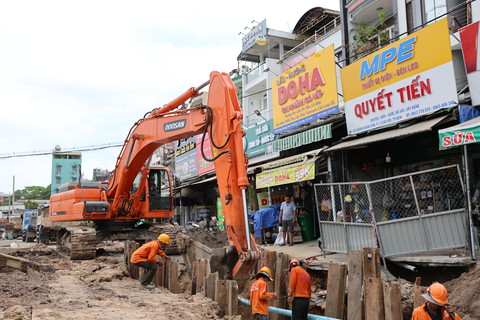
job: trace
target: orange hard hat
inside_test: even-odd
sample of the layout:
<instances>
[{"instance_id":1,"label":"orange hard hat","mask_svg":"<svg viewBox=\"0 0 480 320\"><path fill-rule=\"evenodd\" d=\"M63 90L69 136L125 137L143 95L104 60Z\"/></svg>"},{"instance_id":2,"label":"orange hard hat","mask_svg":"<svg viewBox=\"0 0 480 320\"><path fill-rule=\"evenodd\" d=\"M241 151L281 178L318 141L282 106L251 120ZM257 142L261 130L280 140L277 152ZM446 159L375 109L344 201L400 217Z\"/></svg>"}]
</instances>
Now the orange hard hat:
<instances>
[{"instance_id":1,"label":"orange hard hat","mask_svg":"<svg viewBox=\"0 0 480 320\"><path fill-rule=\"evenodd\" d=\"M270 281L274 281L273 280L271 277L271 272L270 268L266 267L262 267L258 272L257 275L259 275L259 274L267 276L267 277Z\"/></svg>"},{"instance_id":2,"label":"orange hard hat","mask_svg":"<svg viewBox=\"0 0 480 320\"><path fill-rule=\"evenodd\" d=\"M442 306L448 304L448 292L446 288L441 284L437 282L435 282L429 287L428 288L426 293L422 295L426 300L432 303Z\"/></svg>"},{"instance_id":3,"label":"orange hard hat","mask_svg":"<svg viewBox=\"0 0 480 320\"><path fill-rule=\"evenodd\" d=\"M164 233L159 235L157 240L165 244L169 245L170 243L170 237L166 234Z\"/></svg>"},{"instance_id":4,"label":"orange hard hat","mask_svg":"<svg viewBox=\"0 0 480 320\"><path fill-rule=\"evenodd\" d=\"M300 264L299 260L295 259L293 259L289 262L288 269L291 270L291 268L296 267L294 266L299 266Z\"/></svg>"}]
</instances>

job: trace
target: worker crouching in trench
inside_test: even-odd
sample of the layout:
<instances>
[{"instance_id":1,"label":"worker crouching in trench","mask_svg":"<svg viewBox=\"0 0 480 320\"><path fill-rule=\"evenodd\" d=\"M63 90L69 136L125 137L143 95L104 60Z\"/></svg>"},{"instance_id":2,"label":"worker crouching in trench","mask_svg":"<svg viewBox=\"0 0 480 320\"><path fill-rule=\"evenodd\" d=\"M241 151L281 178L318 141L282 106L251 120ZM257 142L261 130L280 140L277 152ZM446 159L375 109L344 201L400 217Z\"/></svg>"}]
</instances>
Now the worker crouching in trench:
<instances>
[{"instance_id":1,"label":"worker crouching in trench","mask_svg":"<svg viewBox=\"0 0 480 320\"><path fill-rule=\"evenodd\" d=\"M142 286L148 289L153 289L156 287L152 282L152 280L155 275L158 266L162 266L162 262L155 257L158 255L166 259L170 259L163 251L170 242L170 237L166 234L160 234L158 238L145 244L139 248L132 254L131 259L131 263L139 267L146 269L144 273L140 282Z\"/></svg>"}]
</instances>

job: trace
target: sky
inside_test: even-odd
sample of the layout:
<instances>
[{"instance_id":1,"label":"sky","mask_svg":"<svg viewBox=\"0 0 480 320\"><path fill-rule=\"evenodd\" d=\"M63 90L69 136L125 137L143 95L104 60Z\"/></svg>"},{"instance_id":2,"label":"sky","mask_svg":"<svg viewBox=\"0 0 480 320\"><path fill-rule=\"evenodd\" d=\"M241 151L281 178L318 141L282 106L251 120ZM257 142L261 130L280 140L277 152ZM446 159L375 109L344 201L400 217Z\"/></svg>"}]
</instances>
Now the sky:
<instances>
[{"instance_id":1,"label":"sky","mask_svg":"<svg viewBox=\"0 0 480 320\"><path fill-rule=\"evenodd\" d=\"M51 179L51 155L3 158L7 155L53 150L58 144L63 150L124 142L131 126L147 112L172 100L191 87L195 87L207 81L211 71L229 72L238 66L236 57L240 54L243 35L238 32L248 33L249 29L266 18L268 28L284 31L291 31L302 15L312 8L317 7L339 10L339 0L283 2L245 0L240 2L220 1L160 1L86 0L82 1L60 0L0 0L0 193L9 193L30 186L49 186ZM82 153L82 170L85 178L90 179L94 168L113 170L120 147Z\"/></svg>"}]
</instances>

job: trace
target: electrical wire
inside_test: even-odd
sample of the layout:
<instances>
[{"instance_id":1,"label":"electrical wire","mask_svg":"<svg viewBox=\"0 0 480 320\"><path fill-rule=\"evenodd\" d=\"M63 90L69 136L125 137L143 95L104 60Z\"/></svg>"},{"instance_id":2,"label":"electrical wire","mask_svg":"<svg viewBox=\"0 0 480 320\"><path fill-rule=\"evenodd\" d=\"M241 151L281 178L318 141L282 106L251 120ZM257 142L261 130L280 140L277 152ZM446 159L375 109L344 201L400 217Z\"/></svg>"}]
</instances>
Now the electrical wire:
<instances>
[{"instance_id":1,"label":"electrical wire","mask_svg":"<svg viewBox=\"0 0 480 320\"><path fill-rule=\"evenodd\" d=\"M60 151L50 150L34 151L28 152L10 153L0 154L0 159L14 158L21 157L35 156L48 155L55 153L82 152L94 151L99 150L117 147L120 147L124 144L118 143L110 143L103 145L96 145L81 147L72 147L65 150Z\"/></svg>"}]
</instances>

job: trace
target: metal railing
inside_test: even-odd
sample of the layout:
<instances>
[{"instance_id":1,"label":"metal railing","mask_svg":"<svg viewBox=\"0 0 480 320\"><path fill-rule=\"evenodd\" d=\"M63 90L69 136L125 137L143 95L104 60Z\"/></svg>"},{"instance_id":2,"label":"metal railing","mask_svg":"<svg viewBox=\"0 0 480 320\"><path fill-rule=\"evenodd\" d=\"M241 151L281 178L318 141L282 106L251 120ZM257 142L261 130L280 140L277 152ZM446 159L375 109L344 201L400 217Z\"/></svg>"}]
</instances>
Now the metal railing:
<instances>
[{"instance_id":1,"label":"metal railing","mask_svg":"<svg viewBox=\"0 0 480 320\"><path fill-rule=\"evenodd\" d=\"M285 61L312 45L316 44L323 39L341 27L340 17L339 16L334 19L321 28L315 31L315 34L310 37L306 39L301 43L284 54L282 60Z\"/></svg>"}]
</instances>

